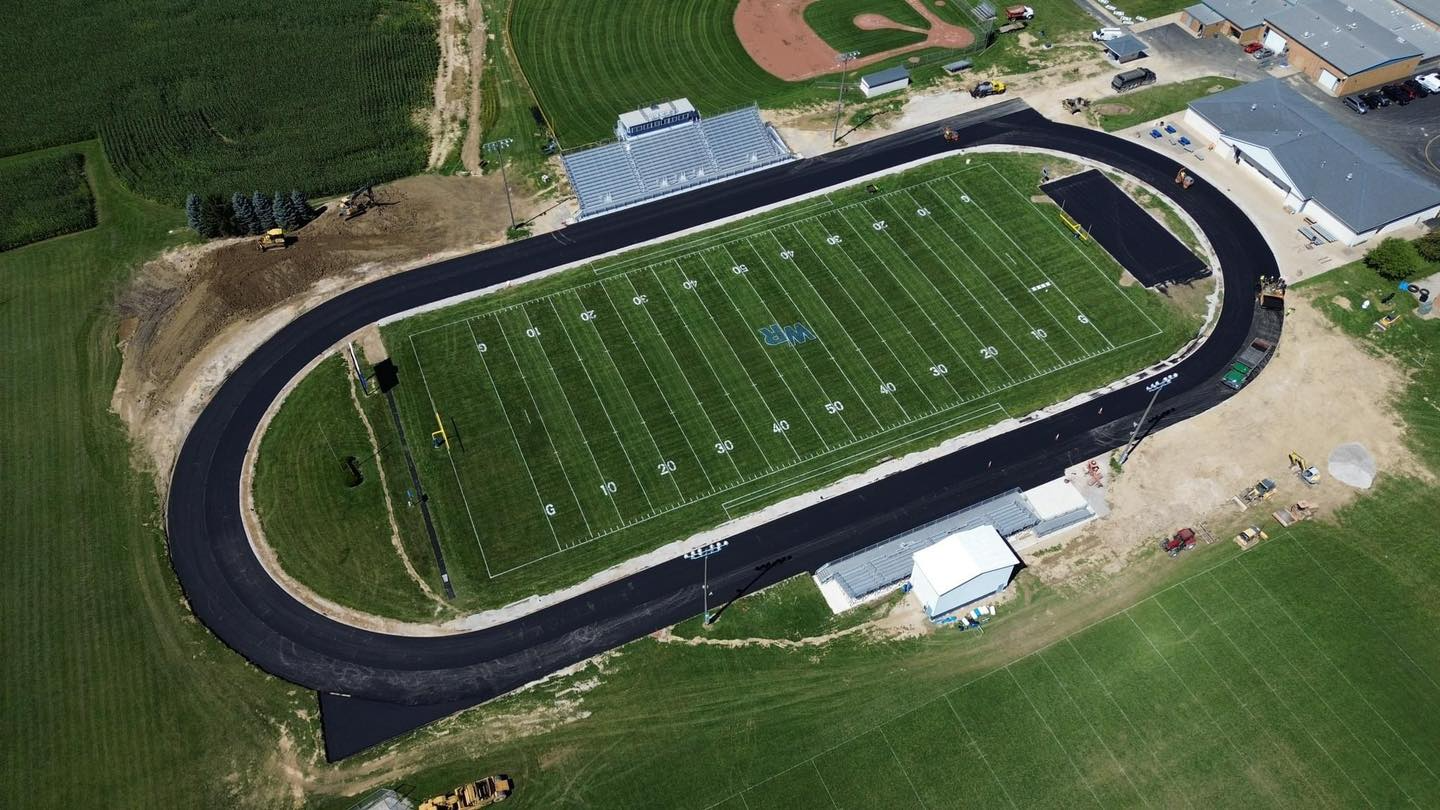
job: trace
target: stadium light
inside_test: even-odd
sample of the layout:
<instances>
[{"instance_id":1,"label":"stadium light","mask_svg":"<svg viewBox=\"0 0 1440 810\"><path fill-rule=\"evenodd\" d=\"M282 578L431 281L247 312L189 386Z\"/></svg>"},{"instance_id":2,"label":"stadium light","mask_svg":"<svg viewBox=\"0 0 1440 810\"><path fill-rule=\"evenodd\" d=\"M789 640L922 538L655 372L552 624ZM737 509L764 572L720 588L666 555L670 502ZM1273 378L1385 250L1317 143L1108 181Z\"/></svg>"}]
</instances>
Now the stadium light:
<instances>
[{"instance_id":1,"label":"stadium light","mask_svg":"<svg viewBox=\"0 0 1440 810\"><path fill-rule=\"evenodd\" d=\"M832 131L832 147L838 140L838 129L843 109L843 96L845 85L846 73L849 62L859 58L860 54L858 51L848 51L837 55L837 60L841 67L841 74L839 95L837 99L837 109L835 121Z\"/></svg>"},{"instance_id":2,"label":"stadium light","mask_svg":"<svg viewBox=\"0 0 1440 810\"><path fill-rule=\"evenodd\" d=\"M711 617L708 608L708 558L722 551L728 544L728 540L722 540L687 552L682 556L688 560L702 559L703 572L702 577L702 596L704 608L704 624L708 626L711 622Z\"/></svg>"},{"instance_id":3,"label":"stadium light","mask_svg":"<svg viewBox=\"0 0 1440 810\"><path fill-rule=\"evenodd\" d=\"M1145 422L1151 409L1161 392L1178 378L1178 372L1172 372L1146 385L1145 390L1152 393L1152 397L1148 404L1139 421L1136 422L1128 444L1120 460L1121 465L1125 464L1133 450L1141 427Z\"/></svg>"},{"instance_id":4,"label":"stadium light","mask_svg":"<svg viewBox=\"0 0 1440 810\"><path fill-rule=\"evenodd\" d=\"M510 228L514 229L516 225L506 171L505 161L501 158L502 183L504 185L510 221ZM514 143L512 138L504 138L483 144L483 150L493 154L498 154L508 149Z\"/></svg>"}]
</instances>

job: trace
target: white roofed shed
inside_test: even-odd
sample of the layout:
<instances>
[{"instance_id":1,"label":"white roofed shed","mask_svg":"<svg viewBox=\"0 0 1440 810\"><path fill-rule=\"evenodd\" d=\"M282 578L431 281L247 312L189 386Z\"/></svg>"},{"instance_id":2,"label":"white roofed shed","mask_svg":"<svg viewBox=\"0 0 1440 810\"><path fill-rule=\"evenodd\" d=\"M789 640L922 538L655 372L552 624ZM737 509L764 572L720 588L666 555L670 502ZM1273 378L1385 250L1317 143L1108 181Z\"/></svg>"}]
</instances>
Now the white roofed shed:
<instances>
[{"instance_id":1,"label":"white roofed shed","mask_svg":"<svg viewBox=\"0 0 1440 810\"><path fill-rule=\"evenodd\" d=\"M1021 562L993 526L986 525L958 532L914 554L910 585L930 618L935 618L962 606L1002 591L1009 582L1013 571Z\"/></svg>"}]
</instances>

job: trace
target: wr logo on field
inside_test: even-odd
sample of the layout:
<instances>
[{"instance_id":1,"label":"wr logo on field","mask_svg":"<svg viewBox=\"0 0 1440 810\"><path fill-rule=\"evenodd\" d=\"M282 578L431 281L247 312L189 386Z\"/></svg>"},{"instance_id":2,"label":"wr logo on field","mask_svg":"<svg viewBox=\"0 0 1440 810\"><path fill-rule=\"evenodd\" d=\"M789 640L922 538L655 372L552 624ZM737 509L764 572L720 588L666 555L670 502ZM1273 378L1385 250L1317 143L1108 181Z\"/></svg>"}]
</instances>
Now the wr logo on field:
<instances>
[{"instance_id":1,"label":"wr logo on field","mask_svg":"<svg viewBox=\"0 0 1440 810\"><path fill-rule=\"evenodd\" d=\"M798 344L819 338L803 323L798 322L793 325L782 325L777 323L758 329L765 343L770 346L775 346L787 344Z\"/></svg>"}]
</instances>

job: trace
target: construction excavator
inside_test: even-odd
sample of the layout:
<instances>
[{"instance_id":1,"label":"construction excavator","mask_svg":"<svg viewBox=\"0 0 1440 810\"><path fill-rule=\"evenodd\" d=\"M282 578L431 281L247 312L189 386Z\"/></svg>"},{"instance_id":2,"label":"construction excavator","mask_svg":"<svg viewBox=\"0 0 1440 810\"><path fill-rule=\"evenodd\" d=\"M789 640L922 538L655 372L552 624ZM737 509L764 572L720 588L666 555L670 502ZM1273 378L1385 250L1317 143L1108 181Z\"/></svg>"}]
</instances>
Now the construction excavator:
<instances>
[{"instance_id":1,"label":"construction excavator","mask_svg":"<svg viewBox=\"0 0 1440 810\"><path fill-rule=\"evenodd\" d=\"M337 207L337 213L343 218L347 220L362 214L377 202L373 190L373 183L360 188L341 198Z\"/></svg>"},{"instance_id":2,"label":"construction excavator","mask_svg":"<svg viewBox=\"0 0 1440 810\"><path fill-rule=\"evenodd\" d=\"M459 786L450 792L433 797L420 804L419 810L472 810L491 806L503 801L510 796L513 790L513 783L509 776L501 774L489 777Z\"/></svg>"},{"instance_id":3,"label":"construction excavator","mask_svg":"<svg viewBox=\"0 0 1440 810\"><path fill-rule=\"evenodd\" d=\"M1317 467L1308 463L1306 459L1297 452L1291 451L1288 456L1291 469L1295 471L1300 479L1310 486L1318 485L1321 479L1321 474Z\"/></svg>"}]
</instances>

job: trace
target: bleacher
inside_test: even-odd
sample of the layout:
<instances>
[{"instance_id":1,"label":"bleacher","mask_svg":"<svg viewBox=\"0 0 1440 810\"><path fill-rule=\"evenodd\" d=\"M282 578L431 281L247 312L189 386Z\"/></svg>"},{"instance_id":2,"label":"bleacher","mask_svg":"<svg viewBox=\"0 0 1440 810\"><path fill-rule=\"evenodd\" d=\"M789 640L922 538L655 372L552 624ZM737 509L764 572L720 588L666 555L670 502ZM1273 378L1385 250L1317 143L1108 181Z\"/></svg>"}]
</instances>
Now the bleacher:
<instances>
[{"instance_id":1,"label":"bleacher","mask_svg":"<svg viewBox=\"0 0 1440 810\"><path fill-rule=\"evenodd\" d=\"M754 106L710 118L683 122L612 143L562 156L565 167L580 203L580 219L595 216L789 161L794 158L776 133L760 117Z\"/></svg>"}]
</instances>

